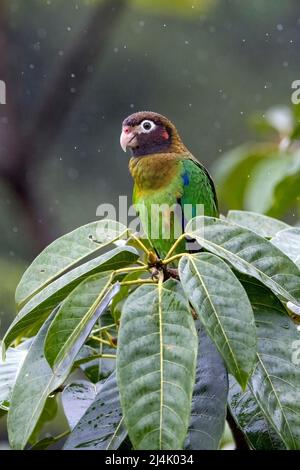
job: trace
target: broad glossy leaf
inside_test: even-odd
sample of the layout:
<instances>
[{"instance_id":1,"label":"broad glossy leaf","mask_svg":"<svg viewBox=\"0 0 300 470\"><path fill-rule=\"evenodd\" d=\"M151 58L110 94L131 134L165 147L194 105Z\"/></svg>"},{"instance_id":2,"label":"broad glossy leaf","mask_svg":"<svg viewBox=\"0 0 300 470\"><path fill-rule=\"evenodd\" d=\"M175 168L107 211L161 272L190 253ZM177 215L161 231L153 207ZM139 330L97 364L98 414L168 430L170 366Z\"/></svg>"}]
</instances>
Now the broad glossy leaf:
<instances>
[{"instance_id":1,"label":"broad glossy leaf","mask_svg":"<svg viewBox=\"0 0 300 470\"><path fill-rule=\"evenodd\" d=\"M0 359L0 407L4 405L4 402L9 402L14 385L18 374L22 366L24 360L27 354L28 350L30 344L28 344L28 348L24 347L14 348L9 348L6 357L4 361Z\"/></svg>"},{"instance_id":2,"label":"broad glossy leaf","mask_svg":"<svg viewBox=\"0 0 300 470\"><path fill-rule=\"evenodd\" d=\"M3 350L5 353L5 348L21 334L26 334L29 328L36 323L43 322L56 305L57 305L80 283L89 276L97 273L124 267L134 263L137 259L138 255L135 249L130 247L119 247L108 252L72 270L53 282L48 286L32 298L21 310L7 331L3 340Z\"/></svg>"},{"instance_id":3,"label":"broad glossy leaf","mask_svg":"<svg viewBox=\"0 0 300 470\"><path fill-rule=\"evenodd\" d=\"M111 309L112 315L115 321L119 321L121 314L122 306L124 302L124 300L128 295L130 291L136 288L136 286L132 285L122 285L119 292L117 293L112 302ZM123 280L124 282L136 280L143 277L142 276L140 271L135 272L132 272L126 275Z\"/></svg>"},{"instance_id":4,"label":"broad glossy leaf","mask_svg":"<svg viewBox=\"0 0 300 470\"><path fill-rule=\"evenodd\" d=\"M256 278L276 293L296 304L300 304L300 271L297 267L291 260L269 241L253 232L224 220L203 216L194 219L189 222L186 228L186 233L197 240L200 245L229 262L234 268L243 273Z\"/></svg>"},{"instance_id":5,"label":"broad glossy leaf","mask_svg":"<svg viewBox=\"0 0 300 470\"><path fill-rule=\"evenodd\" d=\"M70 384L63 390L62 397L62 403L65 415L68 421L71 431L82 417L91 403L94 401L97 393L97 389L96 385L90 382L81 380L83 381L77 381Z\"/></svg>"},{"instance_id":6,"label":"broad glossy leaf","mask_svg":"<svg viewBox=\"0 0 300 470\"><path fill-rule=\"evenodd\" d=\"M80 367L82 363L83 364L92 360L98 356L98 351L94 347L90 346L86 343L80 350L75 359L73 366L75 368Z\"/></svg>"},{"instance_id":7,"label":"broad glossy leaf","mask_svg":"<svg viewBox=\"0 0 300 470\"><path fill-rule=\"evenodd\" d=\"M244 388L253 369L256 355L256 333L252 309L244 288L226 263L215 255L207 253L199 253L199 254L183 256L179 263L179 274L185 293L198 315L204 327L216 345L226 364L228 369L236 378L240 384Z\"/></svg>"},{"instance_id":8,"label":"broad glossy leaf","mask_svg":"<svg viewBox=\"0 0 300 470\"><path fill-rule=\"evenodd\" d=\"M44 426L48 423L52 421L56 418L58 411L57 395L47 397L43 410L35 427L33 432L30 437L29 442L32 446L39 442Z\"/></svg>"},{"instance_id":9,"label":"broad glossy leaf","mask_svg":"<svg viewBox=\"0 0 300 470\"><path fill-rule=\"evenodd\" d=\"M127 228L123 225L115 221L107 220L100 220L81 227L61 237L48 246L33 262L25 272L16 290L16 301L17 305L25 304L33 295L89 256L94 254L101 249L126 234Z\"/></svg>"},{"instance_id":10,"label":"broad glossy leaf","mask_svg":"<svg viewBox=\"0 0 300 470\"><path fill-rule=\"evenodd\" d=\"M227 220L255 232L259 235L266 238L270 238L275 236L279 231L286 229L290 227L289 225L281 221L258 213L245 211L230 210L227 215Z\"/></svg>"},{"instance_id":11,"label":"broad glossy leaf","mask_svg":"<svg viewBox=\"0 0 300 470\"><path fill-rule=\"evenodd\" d=\"M193 393L191 417L188 433L185 443L185 449L198 450L217 450L224 431L227 405L228 381L226 368L223 361L214 344L205 332L203 328L198 325L199 345L196 373L196 380Z\"/></svg>"},{"instance_id":12,"label":"broad glossy leaf","mask_svg":"<svg viewBox=\"0 0 300 470\"><path fill-rule=\"evenodd\" d=\"M43 450L47 449L62 439L62 436L60 435L56 436L52 436L46 437L42 439L29 448L29 450Z\"/></svg>"},{"instance_id":13,"label":"broad glossy leaf","mask_svg":"<svg viewBox=\"0 0 300 470\"><path fill-rule=\"evenodd\" d=\"M43 411L48 395L61 385L68 376L70 369L60 370L58 376L54 374L44 356L43 350L45 337L53 316L53 313L48 320L47 320L34 340L25 359L16 381L11 399L11 404L8 416L8 430L10 445L15 449L23 449L28 441Z\"/></svg>"},{"instance_id":14,"label":"broad glossy leaf","mask_svg":"<svg viewBox=\"0 0 300 470\"><path fill-rule=\"evenodd\" d=\"M277 183L274 188L273 195L273 202L272 206L268 209L268 214L274 216L279 216L283 214L287 211L292 207L296 207L299 203L300 191L300 154L299 149L293 156L291 161L286 170L285 174L282 174L281 179Z\"/></svg>"},{"instance_id":15,"label":"broad glossy leaf","mask_svg":"<svg viewBox=\"0 0 300 470\"><path fill-rule=\"evenodd\" d=\"M62 364L69 363L69 357L75 358L90 334L94 325L105 310L113 297L119 291L119 284L111 284L113 276L111 272L97 274L86 279L73 290L61 305L49 328L45 341L45 356L49 364L55 371L60 368Z\"/></svg>"},{"instance_id":16,"label":"broad glossy leaf","mask_svg":"<svg viewBox=\"0 0 300 470\"><path fill-rule=\"evenodd\" d=\"M229 392L228 401L231 412L237 424L244 434L251 448L257 450L282 450L286 449L285 445L273 427L269 422L248 387L244 392L232 376L230 376L229 385Z\"/></svg>"},{"instance_id":17,"label":"broad glossy leaf","mask_svg":"<svg viewBox=\"0 0 300 470\"><path fill-rule=\"evenodd\" d=\"M300 337L296 327L286 313L285 309L278 299L267 289L254 280L244 278L243 282L254 310L258 337L258 360L253 374L249 382L249 388L263 413L284 442L288 449L300 449L300 403L299 399L300 389L300 378L299 355Z\"/></svg>"},{"instance_id":18,"label":"broad glossy leaf","mask_svg":"<svg viewBox=\"0 0 300 470\"><path fill-rule=\"evenodd\" d=\"M114 359L100 357L104 354L115 355L116 351L115 347L101 343L89 337L88 343L82 347L76 359L75 366L78 365L83 370L86 377L95 384L103 379L105 379L115 370L116 360ZM112 337L117 337L117 331L116 326L112 324L111 306L112 302L111 303L109 309L100 317L92 332L96 336L107 340L108 339L103 330L99 330L99 328L109 327L108 331Z\"/></svg>"},{"instance_id":19,"label":"broad glossy leaf","mask_svg":"<svg viewBox=\"0 0 300 470\"><path fill-rule=\"evenodd\" d=\"M124 305L122 313L118 341L117 364L117 372L123 413L131 442L136 449L178 449L182 448L190 420L191 404L194 383L198 344L198 339L190 309L179 282L170 280L161 285L145 285L138 288L129 296Z\"/></svg>"},{"instance_id":20,"label":"broad glossy leaf","mask_svg":"<svg viewBox=\"0 0 300 470\"><path fill-rule=\"evenodd\" d=\"M115 348L112 348L107 345L104 345L100 343L98 347L98 357L90 358L90 361L86 361L79 366L83 371L86 377L94 384L98 382L103 379L107 378L115 369L116 359L105 358L101 357L102 354L106 354L115 355L116 353Z\"/></svg>"},{"instance_id":21,"label":"broad glossy leaf","mask_svg":"<svg viewBox=\"0 0 300 470\"><path fill-rule=\"evenodd\" d=\"M283 252L292 259L295 263L300 265L300 228L296 227L292 227L281 231L276 234L271 240L272 244L276 246Z\"/></svg>"},{"instance_id":22,"label":"broad glossy leaf","mask_svg":"<svg viewBox=\"0 0 300 470\"><path fill-rule=\"evenodd\" d=\"M69 450L114 450L118 449L120 445L126 437L127 433L122 416L121 406L119 399L119 394L115 372L103 383L99 385L99 390L94 400L76 425L65 444L64 449Z\"/></svg>"},{"instance_id":23,"label":"broad glossy leaf","mask_svg":"<svg viewBox=\"0 0 300 470\"><path fill-rule=\"evenodd\" d=\"M249 181L245 196L245 208L246 210L259 212L271 215L279 215L280 211L276 214L274 213L270 214L270 210L276 202L274 199L274 190L276 186L282 179L288 171L293 162L293 156L286 154L275 154L267 160L260 162L256 167ZM290 191L287 187L286 191Z\"/></svg>"},{"instance_id":24,"label":"broad glossy leaf","mask_svg":"<svg viewBox=\"0 0 300 470\"><path fill-rule=\"evenodd\" d=\"M218 159L213 168L213 174L218 187L218 194L220 199L229 207L233 209L243 209L244 195L248 184L251 179L253 170L260 161L268 158L269 154L276 149L276 145L258 145L254 146L247 145L237 148L232 151L228 152Z\"/></svg>"}]
</instances>

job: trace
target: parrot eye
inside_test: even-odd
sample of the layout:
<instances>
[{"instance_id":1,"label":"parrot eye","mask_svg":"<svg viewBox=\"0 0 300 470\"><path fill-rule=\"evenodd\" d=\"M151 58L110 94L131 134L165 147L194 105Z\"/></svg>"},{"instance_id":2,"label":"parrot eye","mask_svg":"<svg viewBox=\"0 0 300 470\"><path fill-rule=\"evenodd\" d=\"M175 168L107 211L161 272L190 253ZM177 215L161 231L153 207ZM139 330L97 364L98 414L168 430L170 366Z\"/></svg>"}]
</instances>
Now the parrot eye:
<instances>
[{"instance_id":1,"label":"parrot eye","mask_svg":"<svg viewBox=\"0 0 300 470\"><path fill-rule=\"evenodd\" d=\"M151 130L155 128L155 124L152 121L148 120L144 120L141 124L143 130L147 132L147 133L151 131Z\"/></svg>"}]
</instances>

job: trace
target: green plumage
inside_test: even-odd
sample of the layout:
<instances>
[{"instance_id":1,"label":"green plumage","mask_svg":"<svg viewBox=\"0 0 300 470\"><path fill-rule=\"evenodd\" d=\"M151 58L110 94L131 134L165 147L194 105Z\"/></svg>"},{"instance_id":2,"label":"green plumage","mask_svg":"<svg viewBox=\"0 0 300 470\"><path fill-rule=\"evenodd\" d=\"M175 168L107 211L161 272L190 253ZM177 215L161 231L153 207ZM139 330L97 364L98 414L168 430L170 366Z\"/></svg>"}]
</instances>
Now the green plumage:
<instances>
[{"instance_id":1,"label":"green plumage","mask_svg":"<svg viewBox=\"0 0 300 470\"><path fill-rule=\"evenodd\" d=\"M201 208L196 205L203 205L204 215L218 217L218 210L216 194L213 182L206 169L189 153L180 154L174 153L161 153L138 158L131 158L130 169L135 182L133 197L133 201L140 217L143 228L161 258L165 257L174 242L179 237L178 229L185 225L191 218L201 214ZM178 205L183 209L186 205L190 205L182 218L178 210ZM168 209L177 205L174 217ZM177 251L185 251L185 243L183 242ZM156 206L162 207L160 212Z\"/></svg>"}]
</instances>

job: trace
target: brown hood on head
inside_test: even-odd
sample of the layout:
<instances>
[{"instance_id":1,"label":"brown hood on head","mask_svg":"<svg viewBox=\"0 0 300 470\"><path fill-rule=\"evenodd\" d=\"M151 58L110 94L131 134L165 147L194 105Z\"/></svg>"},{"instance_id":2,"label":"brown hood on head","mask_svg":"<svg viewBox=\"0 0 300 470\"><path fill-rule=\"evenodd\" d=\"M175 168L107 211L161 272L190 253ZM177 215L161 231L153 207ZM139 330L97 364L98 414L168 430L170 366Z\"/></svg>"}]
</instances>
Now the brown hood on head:
<instances>
[{"instance_id":1,"label":"brown hood on head","mask_svg":"<svg viewBox=\"0 0 300 470\"><path fill-rule=\"evenodd\" d=\"M140 156L159 153L179 153L186 150L173 123L166 117L157 113L147 111L143 111L132 114L123 121L122 127L122 131L120 139L120 144L125 152L127 148L131 149L133 156Z\"/></svg>"}]
</instances>

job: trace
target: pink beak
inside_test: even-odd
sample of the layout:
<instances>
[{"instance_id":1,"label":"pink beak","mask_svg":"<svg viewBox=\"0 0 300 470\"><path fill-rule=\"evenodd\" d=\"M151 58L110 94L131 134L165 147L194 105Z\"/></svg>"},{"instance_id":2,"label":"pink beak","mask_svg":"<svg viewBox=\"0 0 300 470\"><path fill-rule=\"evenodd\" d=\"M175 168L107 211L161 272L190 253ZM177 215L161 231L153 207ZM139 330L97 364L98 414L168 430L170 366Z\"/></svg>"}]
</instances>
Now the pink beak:
<instances>
[{"instance_id":1,"label":"pink beak","mask_svg":"<svg viewBox=\"0 0 300 470\"><path fill-rule=\"evenodd\" d=\"M127 148L131 148L136 146L137 142L136 135L134 132L133 128L129 126L125 126L122 128L122 132L120 138L120 145L124 152L126 152Z\"/></svg>"}]
</instances>

